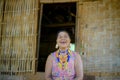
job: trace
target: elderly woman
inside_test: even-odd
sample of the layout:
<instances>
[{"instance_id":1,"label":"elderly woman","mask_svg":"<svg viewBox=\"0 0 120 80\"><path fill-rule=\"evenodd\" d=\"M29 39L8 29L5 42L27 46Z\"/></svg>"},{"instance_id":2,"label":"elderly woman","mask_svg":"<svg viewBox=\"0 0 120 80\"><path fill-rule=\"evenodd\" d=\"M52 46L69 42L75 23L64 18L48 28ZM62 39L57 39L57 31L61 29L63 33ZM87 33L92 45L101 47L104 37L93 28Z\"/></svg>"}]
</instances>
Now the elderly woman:
<instances>
[{"instance_id":1,"label":"elderly woman","mask_svg":"<svg viewBox=\"0 0 120 80\"><path fill-rule=\"evenodd\" d=\"M67 31L60 31L57 36L57 41L56 39L57 45L56 43L56 48L58 48L58 50L54 52L49 55L46 62L45 73L45 79L48 80L83 80L83 66L82 61L80 55L76 52L72 51L68 48L70 48L70 42L71 40L69 35Z\"/></svg>"}]
</instances>

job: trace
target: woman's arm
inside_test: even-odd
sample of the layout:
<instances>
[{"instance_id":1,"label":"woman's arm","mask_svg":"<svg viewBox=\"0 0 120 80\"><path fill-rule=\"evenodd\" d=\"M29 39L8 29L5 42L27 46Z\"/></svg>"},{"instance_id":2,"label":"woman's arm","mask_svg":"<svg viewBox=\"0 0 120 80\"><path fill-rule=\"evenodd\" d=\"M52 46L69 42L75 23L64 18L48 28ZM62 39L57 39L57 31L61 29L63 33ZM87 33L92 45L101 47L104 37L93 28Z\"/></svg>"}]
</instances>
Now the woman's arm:
<instances>
[{"instance_id":1,"label":"woman's arm","mask_svg":"<svg viewBox=\"0 0 120 80\"><path fill-rule=\"evenodd\" d=\"M75 65L76 76L75 80L83 80L83 65L82 60L79 54L77 53L76 52Z\"/></svg>"},{"instance_id":2,"label":"woman's arm","mask_svg":"<svg viewBox=\"0 0 120 80\"><path fill-rule=\"evenodd\" d=\"M49 55L46 62L45 69L45 80L52 80L52 75L51 77L52 73L52 57L53 56Z\"/></svg>"}]
</instances>

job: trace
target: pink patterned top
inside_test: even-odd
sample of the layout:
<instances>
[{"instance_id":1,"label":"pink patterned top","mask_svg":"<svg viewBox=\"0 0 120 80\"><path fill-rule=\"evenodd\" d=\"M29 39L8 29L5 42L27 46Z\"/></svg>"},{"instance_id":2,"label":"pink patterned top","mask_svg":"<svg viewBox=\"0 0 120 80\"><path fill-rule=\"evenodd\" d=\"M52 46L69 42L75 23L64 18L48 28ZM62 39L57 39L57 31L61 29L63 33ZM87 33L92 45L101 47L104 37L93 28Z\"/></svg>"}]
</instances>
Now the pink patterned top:
<instances>
[{"instance_id":1,"label":"pink patterned top","mask_svg":"<svg viewBox=\"0 0 120 80\"><path fill-rule=\"evenodd\" d=\"M52 55L54 59L53 58L52 71L52 79L55 80L74 80L75 76L76 76L75 71L75 67L74 63L75 57L76 56L75 52L71 52L70 59L68 63L68 67L67 68L63 70L59 67L58 66L58 62L56 56L56 52L55 52L50 55Z\"/></svg>"}]
</instances>

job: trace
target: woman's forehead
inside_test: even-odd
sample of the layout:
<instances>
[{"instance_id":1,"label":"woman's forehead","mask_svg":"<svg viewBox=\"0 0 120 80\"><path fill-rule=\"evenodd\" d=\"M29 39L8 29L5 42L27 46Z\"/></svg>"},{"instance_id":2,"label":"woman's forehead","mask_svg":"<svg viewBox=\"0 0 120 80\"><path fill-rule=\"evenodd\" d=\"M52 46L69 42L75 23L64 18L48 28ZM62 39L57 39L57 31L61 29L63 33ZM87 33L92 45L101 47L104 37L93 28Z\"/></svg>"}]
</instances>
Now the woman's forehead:
<instances>
[{"instance_id":1,"label":"woman's forehead","mask_svg":"<svg viewBox=\"0 0 120 80\"><path fill-rule=\"evenodd\" d=\"M68 33L64 31L63 32L59 32L58 36L64 35L68 35Z\"/></svg>"}]
</instances>

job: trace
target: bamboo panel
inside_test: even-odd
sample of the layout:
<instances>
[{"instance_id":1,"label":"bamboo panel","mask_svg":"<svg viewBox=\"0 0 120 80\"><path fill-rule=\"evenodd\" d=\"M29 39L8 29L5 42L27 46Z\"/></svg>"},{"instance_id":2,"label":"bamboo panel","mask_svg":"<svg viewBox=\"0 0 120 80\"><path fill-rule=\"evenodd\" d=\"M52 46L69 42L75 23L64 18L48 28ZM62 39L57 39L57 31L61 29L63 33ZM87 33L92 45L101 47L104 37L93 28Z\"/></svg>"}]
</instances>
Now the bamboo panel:
<instances>
[{"instance_id":1,"label":"bamboo panel","mask_svg":"<svg viewBox=\"0 0 120 80\"><path fill-rule=\"evenodd\" d=\"M2 41L0 61L2 68L6 68L4 69L0 69L0 71L4 72L15 73L15 75L20 74L18 75L22 75L23 72L34 72L35 70L35 63L36 57L35 55L36 51L36 47L37 29L37 24L38 6L38 0L6 0L5 5L4 18L4 22L2 23L4 27L2 29Z\"/></svg>"},{"instance_id":2,"label":"bamboo panel","mask_svg":"<svg viewBox=\"0 0 120 80\"><path fill-rule=\"evenodd\" d=\"M2 22L3 12L4 0L0 0L0 24Z\"/></svg>"},{"instance_id":3,"label":"bamboo panel","mask_svg":"<svg viewBox=\"0 0 120 80\"><path fill-rule=\"evenodd\" d=\"M1 39L2 39L1 35L2 27L2 23L1 25L3 18L3 12L4 0L0 0L0 56L1 58L2 53L1 48L2 42L1 44L2 40ZM0 70L4 69L3 68L2 66L3 64L3 60L0 60Z\"/></svg>"},{"instance_id":4,"label":"bamboo panel","mask_svg":"<svg viewBox=\"0 0 120 80\"><path fill-rule=\"evenodd\" d=\"M4 0L0 0L0 54L1 52L1 35L2 23L1 25L3 18L3 12Z\"/></svg>"},{"instance_id":5,"label":"bamboo panel","mask_svg":"<svg viewBox=\"0 0 120 80\"><path fill-rule=\"evenodd\" d=\"M97 6L100 5L99 1L94 1L96 2L83 2L83 4L78 4L78 19L76 20L80 21L77 23L79 27L78 29L77 27L77 35L78 41L77 39L77 44L80 44L81 39L82 40L82 44L84 52L85 52L83 56L81 57L83 58L84 70L85 74L90 75L96 77L96 76L103 77L101 76L109 78L108 80L114 80L109 76L114 77L118 77L120 76L119 74L120 70L118 65L118 67L116 66L118 62L119 58L120 57L115 57L119 52L117 54L117 50L112 52L110 51L112 51L109 44L115 44L111 41L108 40L116 37L114 36L110 36L114 30L113 30L109 33L107 32L110 32L105 29L108 27L112 24L107 22L111 21L108 19L105 24L101 22L106 18L106 17L98 19L100 15L98 14L103 14L102 17L105 13L106 15L106 12L98 11L103 9L103 6L99 7ZM101 28L100 24L105 25L104 28ZM113 46L112 48L114 48ZM115 63L116 65L114 65ZM99 80L101 80L100 78ZM107 9L106 10L107 12ZM117 43L117 40L116 41ZM80 46L79 47L80 49Z\"/></svg>"}]
</instances>

